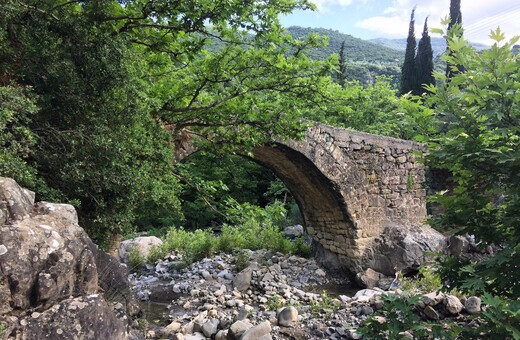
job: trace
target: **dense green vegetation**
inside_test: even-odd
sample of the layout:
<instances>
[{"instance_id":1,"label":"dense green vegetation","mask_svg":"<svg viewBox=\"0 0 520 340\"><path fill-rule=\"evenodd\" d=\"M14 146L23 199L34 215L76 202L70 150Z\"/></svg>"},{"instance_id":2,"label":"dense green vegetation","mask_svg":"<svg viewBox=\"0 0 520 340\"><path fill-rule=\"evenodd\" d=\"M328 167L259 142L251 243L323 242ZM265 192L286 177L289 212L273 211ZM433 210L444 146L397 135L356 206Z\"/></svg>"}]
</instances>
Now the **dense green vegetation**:
<instances>
[{"instance_id":1,"label":"dense green vegetation","mask_svg":"<svg viewBox=\"0 0 520 340\"><path fill-rule=\"evenodd\" d=\"M296 205L282 184L268 171L236 154L247 155L255 145L270 143L276 138L299 138L313 121L430 143L428 165L447 170L449 187L432 198L444 212L434 224L448 233L470 232L485 245L494 243L500 252L479 264L450 258L443 259L436 275L458 290L483 295L488 306L479 330L442 329L442 337L462 332L468 336L496 334L518 337L519 312L520 214L520 60L511 50L517 39L505 43L499 30L491 36L498 42L490 49L478 54L460 35L456 25L447 37L450 52L443 59L454 68L448 82L444 72L436 74L437 83L427 87L428 93L421 97L409 95L398 96L394 81L369 73L370 81L354 81L357 64L361 75L378 52L379 68L399 68L391 51L375 47L373 51L352 47L358 42L328 34L333 53L338 53L344 40L347 77L343 85L337 83L338 58L329 50L320 61L311 59L322 52L325 39L313 33L307 37L299 27L290 29L292 37L279 25L278 14L314 7L305 0L281 0L258 2L193 0L175 4L164 0L92 1L25 1L5 0L0 5L0 171L38 193L38 199L70 202L77 207L81 224L96 241L107 245L119 235L154 227L170 229L162 252L177 248L194 260L215 250L267 247L287 251L306 251L302 244L290 244L280 236L279 227L294 221L298 213L286 213ZM400 319L399 327L413 329L413 299L390 301L387 317ZM175 138L196 135L201 152L180 163L174 163ZM374 324L371 335L399 331ZM223 227L220 238L200 229L216 226ZM417 335L429 332L419 323Z\"/></svg>"},{"instance_id":2,"label":"dense green vegetation","mask_svg":"<svg viewBox=\"0 0 520 340\"><path fill-rule=\"evenodd\" d=\"M5 1L0 6L3 15L0 21L0 79L9 99L2 103L2 143L8 152L2 152L1 169L41 195L39 199L67 201L77 206L82 224L97 241L107 241L112 236L132 230L137 216L168 212L169 217L180 212L179 194L181 186L173 168L172 133L188 128L202 136L211 136L210 145L230 149L246 149L277 136L298 136L306 127L298 118L320 99L322 90L329 81L330 65L325 62L312 62L302 53L286 53L319 45L319 38L295 41L285 34L276 17L293 9L311 7L306 1L285 1L237 6L233 3L215 4L210 1L184 2L176 8L165 6L166 2L128 1L122 6L116 1L93 2L29 1L25 2ZM225 43L223 48L211 53L205 48L217 36ZM15 115L10 113L18 107L23 108Z\"/></svg>"},{"instance_id":3,"label":"dense green vegetation","mask_svg":"<svg viewBox=\"0 0 520 340\"><path fill-rule=\"evenodd\" d=\"M301 38L310 35L319 35L327 38L328 44L324 46L314 47L307 52L308 57L318 60L325 60L333 55L340 55L341 47L344 43L345 73L344 71L345 79L351 81L358 81L364 84L373 84L376 78L383 75L389 77L394 84L398 83L402 65L404 58L404 53L396 50L368 42L334 30L319 28L308 28L293 26L286 29L294 38Z\"/></svg>"}]
</instances>

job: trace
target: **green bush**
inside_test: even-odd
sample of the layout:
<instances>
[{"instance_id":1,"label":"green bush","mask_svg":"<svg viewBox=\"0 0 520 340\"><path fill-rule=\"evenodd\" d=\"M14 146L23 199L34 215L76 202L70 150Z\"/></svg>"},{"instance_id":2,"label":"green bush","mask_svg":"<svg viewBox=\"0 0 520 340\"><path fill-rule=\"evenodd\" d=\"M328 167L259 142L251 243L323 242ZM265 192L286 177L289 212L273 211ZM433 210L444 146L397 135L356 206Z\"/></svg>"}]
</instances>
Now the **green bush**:
<instances>
[{"instance_id":1,"label":"green bush","mask_svg":"<svg viewBox=\"0 0 520 340\"><path fill-rule=\"evenodd\" d=\"M248 267L249 263L250 263L249 259L249 255L247 251L240 251L236 253L235 258L235 264L234 268L236 272L239 272Z\"/></svg>"},{"instance_id":2,"label":"green bush","mask_svg":"<svg viewBox=\"0 0 520 340\"><path fill-rule=\"evenodd\" d=\"M421 300L422 296L418 295L407 297L403 297L396 294L381 295L384 302L382 310L372 315L365 320L364 327L359 328L358 332L368 339L397 339L404 338L402 332L410 332L414 339L427 339L431 336L435 339L456 339L453 336L443 329L441 325L422 321L418 315L414 312L417 303Z\"/></svg>"},{"instance_id":3,"label":"green bush","mask_svg":"<svg viewBox=\"0 0 520 340\"><path fill-rule=\"evenodd\" d=\"M428 293L441 290L443 288L441 276L437 268L432 265L427 265L419 267L419 274L415 277L411 278L405 277L401 277L401 289L412 294Z\"/></svg>"},{"instance_id":4,"label":"green bush","mask_svg":"<svg viewBox=\"0 0 520 340\"><path fill-rule=\"evenodd\" d=\"M299 256L307 258L310 258L312 254L312 247L311 243L310 243L305 240L303 236L299 236L301 237L298 237L292 241L292 250L291 252Z\"/></svg>"},{"instance_id":5,"label":"green bush","mask_svg":"<svg viewBox=\"0 0 520 340\"><path fill-rule=\"evenodd\" d=\"M137 273L141 272L145 264L145 258L142 256L137 248L133 246L129 246L127 253L127 260L128 268L130 272L137 272Z\"/></svg>"}]
</instances>

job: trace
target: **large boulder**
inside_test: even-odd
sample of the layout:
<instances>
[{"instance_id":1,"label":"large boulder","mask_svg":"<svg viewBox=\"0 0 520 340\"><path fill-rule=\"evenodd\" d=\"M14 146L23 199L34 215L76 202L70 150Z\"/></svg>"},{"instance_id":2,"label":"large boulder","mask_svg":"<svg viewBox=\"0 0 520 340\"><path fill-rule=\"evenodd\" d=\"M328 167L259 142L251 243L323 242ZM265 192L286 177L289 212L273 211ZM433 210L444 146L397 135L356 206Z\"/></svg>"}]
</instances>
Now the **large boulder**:
<instances>
[{"instance_id":1,"label":"large boulder","mask_svg":"<svg viewBox=\"0 0 520 340\"><path fill-rule=\"evenodd\" d=\"M0 178L0 318L10 324L9 334L14 334L21 339L70 339L77 338L78 328L83 332L79 338L88 339L126 339L126 329L130 320L129 316L138 312L131 294L126 269L114 258L98 249L79 225L76 211L71 205L42 202L34 204L34 193L24 189L11 179ZM110 302L114 300L126 303L115 314ZM9 322L18 318L21 322ZM104 291L104 295L97 294Z\"/></svg>"},{"instance_id":2,"label":"large boulder","mask_svg":"<svg viewBox=\"0 0 520 340\"><path fill-rule=\"evenodd\" d=\"M137 251L140 256L147 259L151 249L155 246L159 246L162 244L162 240L157 237L153 236L141 236L133 239L122 241L119 248L118 253L119 260L125 263L128 263L128 253L131 251Z\"/></svg>"},{"instance_id":3,"label":"large boulder","mask_svg":"<svg viewBox=\"0 0 520 340\"><path fill-rule=\"evenodd\" d=\"M77 217L72 206L61 204L40 203L36 205L32 216L25 216L21 219L13 219L0 227L0 244L5 247L5 252L0 257L0 296L5 297L0 304L0 314L14 310L23 310L41 305L46 308L63 299L75 296L94 294L98 291L98 274L94 256L88 244L90 240L85 232L77 223Z\"/></svg>"},{"instance_id":4,"label":"large boulder","mask_svg":"<svg viewBox=\"0 0 520 340\"><path fill-rule=\"evenodd\" d=\"M120 340L127 339L127 334L126 325L115 316L110 305L106 302L102 296L95 294L96 295L85 296L64 300L48 309L42 312L34 312L27 316L20 318L19 324L22 326L16 330L16 339L42 339L65 340L74 339L97 340L101 339Z\"/></svg>"},{"instance_id":5,"label":"large boulder","mask_svg":"<svg viewBox=\"0 0 520 340\"><path fill-rule=\"evenodd\" d=\"M396 267L400 270L412 267L425 261L428 254L445 250L447 245L446 237L434 229L427 225L402 226L400 225L387 225L381 235L376 241L370 252L360 259L362 268L371 268L386 275L392 276L395 272Z\"/></svg>"}]
</instances>

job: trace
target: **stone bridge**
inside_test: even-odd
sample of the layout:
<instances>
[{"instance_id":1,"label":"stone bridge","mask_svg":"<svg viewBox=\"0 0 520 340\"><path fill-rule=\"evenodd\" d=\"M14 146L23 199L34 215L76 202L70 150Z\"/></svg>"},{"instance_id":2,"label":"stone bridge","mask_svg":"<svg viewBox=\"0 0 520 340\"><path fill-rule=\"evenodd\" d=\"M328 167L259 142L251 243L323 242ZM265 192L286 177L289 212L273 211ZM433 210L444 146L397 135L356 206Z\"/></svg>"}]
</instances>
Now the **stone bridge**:
<instances>
[{"instance_id":1,"label":"stone bridge","mask_svg":"<svg viewBox=\"0 0 520 340\"><path fill-rule=\"evenodd\" d=\"M316 257L327 267L355 273L370 268L391 276L394 266L402 269L416 262L421 262L425 252L440 250L446 244L443 236L424 224L427 216L425 198L426 194L424 166L417 160L424 150L424 146L418 143L317 124L308 131L305 140L281 142L268 146L257 147L253 151L255 161L273 171L284 183L295 198L303 215L306 232L314 239Z\"/></svg>"}]
</instances>

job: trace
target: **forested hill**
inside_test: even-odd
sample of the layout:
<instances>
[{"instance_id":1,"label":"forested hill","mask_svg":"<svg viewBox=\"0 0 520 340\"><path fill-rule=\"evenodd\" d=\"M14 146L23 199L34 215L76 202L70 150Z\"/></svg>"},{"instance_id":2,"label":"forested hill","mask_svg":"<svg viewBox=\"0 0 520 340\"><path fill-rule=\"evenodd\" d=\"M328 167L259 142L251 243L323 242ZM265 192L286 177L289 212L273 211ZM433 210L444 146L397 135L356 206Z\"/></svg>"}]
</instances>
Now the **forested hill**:
<instances>
[{"instance_id":1,"label":"forested hill","mask_svg":"<svg viewBox=\"0 0 520 340\"><path fill-rule=\"evenodd\" d=\"M318 59L324 59L328 57L333 53L339 53L342 42L345 41L345 49L346 57L348 62L363 62L375 64L380 64L399 65L403 62L404 56L404 52L400 51L357 38L350 35L341 33L335 30L320 28L307 28L296 26L292 26L287 29L294 38L299 38L312 33L317 33L321 35L329 37L329 45L322 48L316 48L307 54L311 57Z\"/></svg>"},{"instance_id":2,"label":"forested hill","mask_svg":"<svg viewBox=\"0 0 520 340\"><path fill-rule=\"evenodd\" d=\"M370 39L369 41L379 45L403 52L406 50L407 39L405 38L397 39L378 38L374 39ZM445 38L431 37L431 43L434 55L437 56L441 54L446 51L446 43ZM470 42L471 45L478 50L488 49L491 46L485 45L480 43ZM417 42L420 40L417 38Z\"/></svg>"}]
</instances>

